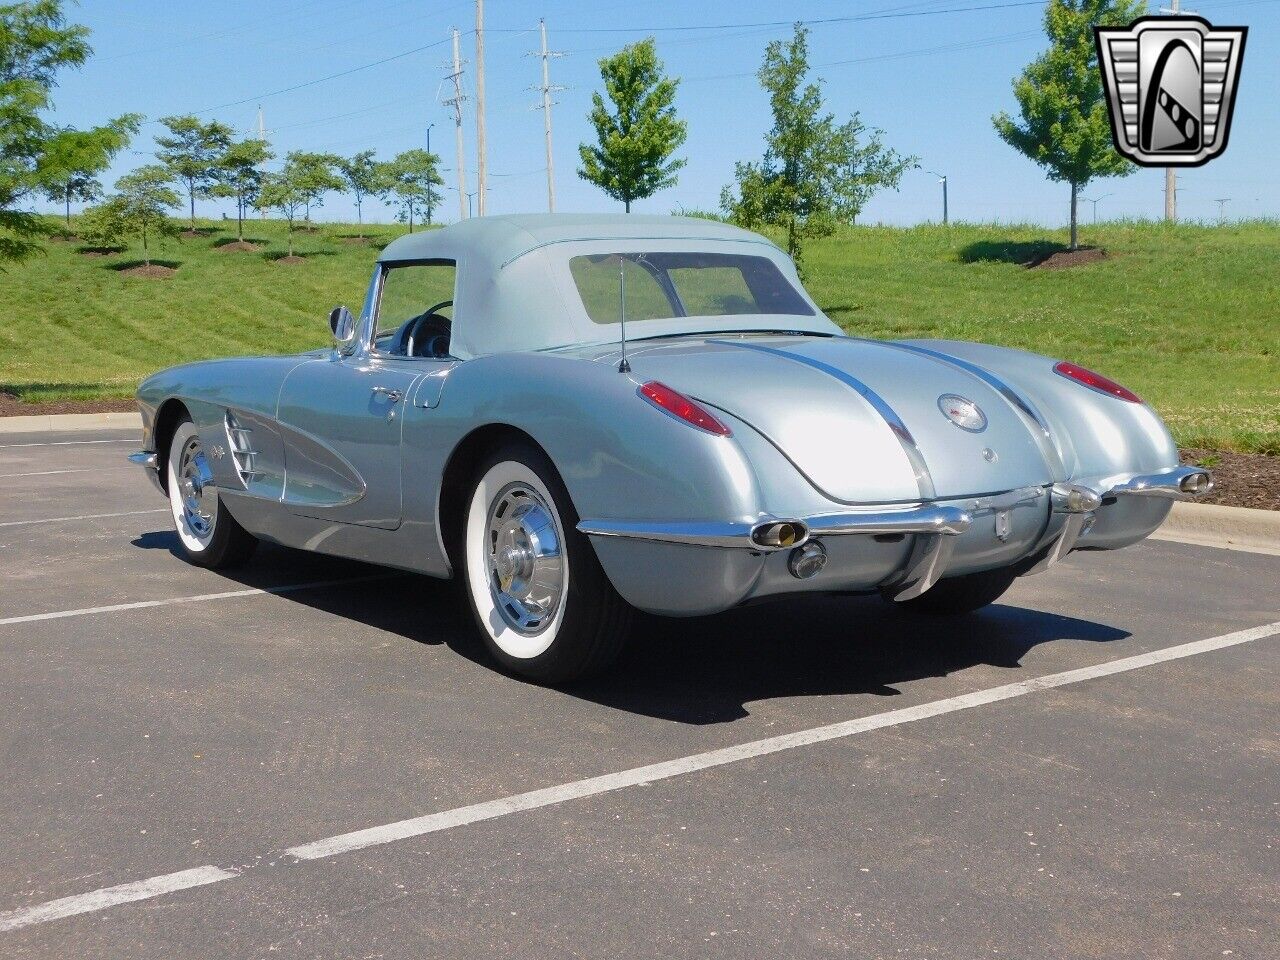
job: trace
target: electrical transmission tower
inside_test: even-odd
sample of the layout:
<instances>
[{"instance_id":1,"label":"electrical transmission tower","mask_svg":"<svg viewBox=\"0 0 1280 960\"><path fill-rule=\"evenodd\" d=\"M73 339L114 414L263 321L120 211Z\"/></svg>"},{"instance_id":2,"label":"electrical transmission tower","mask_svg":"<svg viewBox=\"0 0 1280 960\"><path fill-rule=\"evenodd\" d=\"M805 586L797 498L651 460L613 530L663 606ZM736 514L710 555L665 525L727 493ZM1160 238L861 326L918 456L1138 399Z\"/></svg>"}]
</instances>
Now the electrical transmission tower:
<instances>
[{"instance_id":1,"label":"electrical transmission tower","mask_svg":"<svg viewBox=\"0 0 1280 960\"><path fill-rule=\"evenodd\" d=\"M542 80L541 85L530 88L542 92L541 106L544 116L545 148L546 152L546 169L549 212L555 213L555 191L551 109L553 103L551 96L553 92L562 91L564 87L551 85L549 79L549 60L554 57L562 57L565 53L558 51L549 51L547 45L547 34L544 20L540 19L541 50L529 53L529 56L541 57Z\"/></svg>"},{"instance_id":2,"label":"electrical transmission tower","mask_svg":"<svg viewBox=\"0 0 1280 960\"><path fill-rule=\"evenodd\" d=\"M446 105L453 106L455 117L456 172L460 209L460 220L468 217L462 118L462 104L467 98L462 89L462 62L460 56L460 43L459 32L455 27L452 31L452 73L446 74L445 79L452 81L454 93L452 97L442 102Z\"/></svg>"}]
</instances>

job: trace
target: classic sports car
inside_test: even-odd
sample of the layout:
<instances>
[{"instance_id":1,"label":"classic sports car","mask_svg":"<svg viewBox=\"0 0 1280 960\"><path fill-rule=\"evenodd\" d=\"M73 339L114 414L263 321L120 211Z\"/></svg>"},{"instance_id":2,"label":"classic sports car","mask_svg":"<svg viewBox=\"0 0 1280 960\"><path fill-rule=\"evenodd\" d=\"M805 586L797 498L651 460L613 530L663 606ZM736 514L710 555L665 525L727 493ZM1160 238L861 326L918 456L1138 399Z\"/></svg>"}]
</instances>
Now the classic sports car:
<instances>
[{"instance_id":1,"label":"classic sports car","mask_svg":"<svg viewBox=\"0 0 1280 960\"><path fill-rule=\"evenodd\" d=\"M766 597L819 592L872 592L920 611L955 615L992 603L1019 576L1045 570L1076 549L1116 549L1143 539L1161 524L1173 500L1203 495L1212 483L1204 469L1183 467L1162 420L1130 390L1070 362L969 342L867 340L846 336L808 297L786 255L762 236L714 222L673 217L540 215L481 218L395 240L378 259L359 319L340 306L329 316L335 347L294 356L213 360L158 372L139 387L145 449L134 456L168 496L182 550L192 562L214 568L245 561L259 539L462 581L484 645L506 669L550 683L605 667L622 644L632 608L672 617L708 614Z\"/></svg>"}]
</instances>

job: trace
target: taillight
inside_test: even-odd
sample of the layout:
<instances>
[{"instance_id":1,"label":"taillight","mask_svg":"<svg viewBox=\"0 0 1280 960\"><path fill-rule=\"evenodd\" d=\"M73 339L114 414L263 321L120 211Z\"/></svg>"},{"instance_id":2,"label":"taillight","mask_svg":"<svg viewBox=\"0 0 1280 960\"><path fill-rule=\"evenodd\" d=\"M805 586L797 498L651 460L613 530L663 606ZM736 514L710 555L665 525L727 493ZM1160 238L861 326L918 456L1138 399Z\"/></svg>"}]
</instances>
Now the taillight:
<instances>
[{"instance_id":1,"label":"taillight","mask_svg":"<svg viewBox=\"0 0 1280 960\"><path fill-rule=\"evenodd\" d=\"M1132 403L1142 403L1141 399L1131 391L1123 386L1095 372L1066 361L1061 361L1054 366L1054 371L1060 375L1098 391Z\"/></svg>"},{"instance_id":2,"label":"taillight","mask_svg":"<svg viewBox=\"0 0 1280 960\"><path fill-rule=\"evenodd\" d=\"M639 388L639 395L657 407L693 426L719 436L731 436L731 430L698 404L659 381L649 381Z\"/></svg>"}]
</instances>

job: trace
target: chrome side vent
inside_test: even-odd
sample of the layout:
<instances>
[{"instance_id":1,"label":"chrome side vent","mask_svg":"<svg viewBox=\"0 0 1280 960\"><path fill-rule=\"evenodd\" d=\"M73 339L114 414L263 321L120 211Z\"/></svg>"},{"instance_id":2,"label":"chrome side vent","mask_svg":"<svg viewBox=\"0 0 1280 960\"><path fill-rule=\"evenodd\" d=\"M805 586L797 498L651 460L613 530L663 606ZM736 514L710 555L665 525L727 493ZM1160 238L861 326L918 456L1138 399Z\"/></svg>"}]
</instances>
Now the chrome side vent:
<instances>
[{"instance_id":1,"label":"chrome side vent","mask_svg":"<svg viewBox=\"0 0 1280 960\"><path fill-rule=\"evenodd\" d=\"M226 428L234 464L243 484L247 486L260 475L255 469L255 462L257 455L252 443L252 429L240 425L233 414L229 410L226 415Z\"/></svg>"}]
</instances>

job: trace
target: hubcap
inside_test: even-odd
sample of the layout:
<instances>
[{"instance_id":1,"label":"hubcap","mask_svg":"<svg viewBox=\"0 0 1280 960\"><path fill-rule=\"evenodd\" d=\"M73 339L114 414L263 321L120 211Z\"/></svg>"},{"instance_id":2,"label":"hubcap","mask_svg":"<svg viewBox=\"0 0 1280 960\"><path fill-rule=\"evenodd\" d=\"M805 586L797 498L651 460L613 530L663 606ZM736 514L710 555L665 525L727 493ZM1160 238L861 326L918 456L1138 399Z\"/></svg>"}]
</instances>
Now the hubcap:
<instances>
[{"instance_id":1,"label":"hubcap","mask_svg":"<svg viewBox=\"0 0 1280 960\"><path fill-rule=\"evenodd\" d=\"M183 521L193 535L201 539L208 537L213 528L216 506L216 493L212 481L212 475L198 437L192 437L182 450L177 473L178 488L182 504Z\"/></svg>"},{"instance_id":2,"label":"hubcap","mask_svg":"<svg viewBox=\"0 0 1280 960\"><path fill-rule=\"evenodd\" d=\"M519 632L529 635L540 633L554 617L562 598L564 583L564 559L552 509L538 494L523 484L512 484L502 490L490 505L487 527L487 548L490 588L498 611L507 624Z\"/></svg>"}]
</instances>

